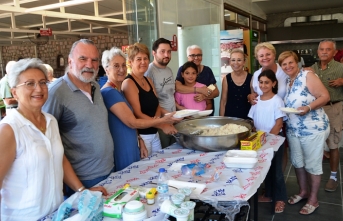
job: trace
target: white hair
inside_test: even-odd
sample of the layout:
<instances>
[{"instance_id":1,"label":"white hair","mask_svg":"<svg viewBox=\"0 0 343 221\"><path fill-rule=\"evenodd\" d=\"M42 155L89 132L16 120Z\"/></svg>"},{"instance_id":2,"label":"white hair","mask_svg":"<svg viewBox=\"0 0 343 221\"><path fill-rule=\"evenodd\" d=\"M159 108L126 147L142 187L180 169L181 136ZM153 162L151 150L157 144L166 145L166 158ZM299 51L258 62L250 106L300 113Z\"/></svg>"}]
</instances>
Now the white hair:
<instances>
[{"instance_id":1,"label":"white hair","mask_svg":"<svg viewBox=\"0 0 343 221\"><path fill-rule=\"evenodd\" d=\"M200 46L196 45L190 45L192 46L188 46L187 49L187 56L189 56L189 51L195 49L199 49L201 52L202 54L202 50Z\"/></svg>"},{"instance_id":2,"label":"white hair","mask_svg":"<svg viewBox=\"0 0 343 221\"><path fill-rule=\"evenodd\" d=\"M105 50L102 55L102 64L103 68L104 68L108 67L110 62L113 58L113 57L117 56L121 56L122 57L126 60L126 57L124 53L120 49L116 47L113 47L109 50Z\"/></svg>"},{"instance_id":3,"label":"white hair","mask_svg":"<svg viewBox=\"0 0 343 221\"><path fill-rule=\"evenodd\" d=\"M11 72L11 70L13 66L16 62L17 61L12 61L14 60L10 61L9 61L6 66L6 74L12 73Z\"/></svg>"},{"instance_id":4,"label":"white hair","mask_svg":"<svg viewBox=\"0 0 343 221\"><path fill-rule=\"evenodd\" d=\"M44 64L45 68L46 67L48 74L48 76L52 76L53 78L53 73L54 71L52 67L48 64Z\"/></svg>"},{"instance_id":5,"label":"white hair","mask_svg":"<svg viewBox=\"0 0 343 221\"><path fill-rule=\"evenodd\" d=\"M48 79L47 74L47 70L43 63L40 59L34 58L25 58L27 59L22 59L15 63L12 68L11 70L11 74L9 75L8 76L8 82L11 88L15 87L18 83L19 81L19 77L22 73L23 72L29 69L36 69L41 70L44 74L46 79Z\"/></svg>"}]
</instances>

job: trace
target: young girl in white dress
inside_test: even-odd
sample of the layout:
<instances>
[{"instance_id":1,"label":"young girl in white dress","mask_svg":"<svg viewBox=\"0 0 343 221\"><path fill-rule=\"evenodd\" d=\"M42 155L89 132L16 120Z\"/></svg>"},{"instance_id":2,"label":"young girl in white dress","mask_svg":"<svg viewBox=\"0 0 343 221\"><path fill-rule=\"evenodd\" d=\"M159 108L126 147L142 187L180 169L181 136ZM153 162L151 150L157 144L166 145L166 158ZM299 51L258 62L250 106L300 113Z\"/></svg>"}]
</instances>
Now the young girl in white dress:
<instances>
[{"instance_id":1,"label":"young girl in white dress","mask_svg":"<svg viewBox=\"0 0 343 221\"><path fill-rule=\"evenodd\" d=\"M263 94L257 97L257 103L251 107L248 117L252 118L256 129L269 133L277 135L281 135L283 123L283 119L287 116L279 109L285 105L283 101L277 94L278 88L278 84L275 73L271 70L265 70L258 76L259 86ZM286 188L282 168L282 162L284 150L284 145L283 143L275 154L272 162L271 169L268 173L265 180L265 194L259 197L259 202L271 202L272 192L272 182L275 186L275 198L276 202L275 207L275 212L279 213L283 212L287 198ZM272 176L273 168L275 171L275 177L272 181Z\"/></svg>"}]
</instances>

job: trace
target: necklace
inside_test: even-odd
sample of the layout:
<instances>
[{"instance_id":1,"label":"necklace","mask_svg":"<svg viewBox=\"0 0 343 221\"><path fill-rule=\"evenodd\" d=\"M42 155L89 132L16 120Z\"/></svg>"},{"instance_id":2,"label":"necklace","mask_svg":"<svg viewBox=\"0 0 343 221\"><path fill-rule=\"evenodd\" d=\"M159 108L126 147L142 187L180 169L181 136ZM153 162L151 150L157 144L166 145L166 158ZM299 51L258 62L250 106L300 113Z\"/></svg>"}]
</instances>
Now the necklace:
<instances>
[{"instance_id":1,"label":"necklace","mask_svg":"<svg viewBox=\"0 0 343 221\"><path fill-rule=\"evenodd\" d=\"M20 114L26 119L33 123L44 135L46 131L46 119L43 113L40 114L43 116L43 125L45 126L38 126L38 124L35 124L26 117L25 114L21 113L22 112L18 110L20 109L17 109Z\"/></svg>"},{"instance_id":2,"label":"necklace","mask_svg":"<svg viewBox=\"0 0 343 221\"><path fill-rule=\"evenodd\" d=\"M132 73L131 74L135 79L140 80L141 83L143 87L145 86L144 79L144 75L142 79L140 79Z\"/></svg>"},{"instance_id":3,"label":"necklace","mask_svg":"<svg viewBox=\"0 0 343 221\"><path fill-rule=\"evenodd\" d=\"M111 87L117 90L118 90L118 89L114 83L108 80L107 81Z\"/></svg>"}]
</instances>

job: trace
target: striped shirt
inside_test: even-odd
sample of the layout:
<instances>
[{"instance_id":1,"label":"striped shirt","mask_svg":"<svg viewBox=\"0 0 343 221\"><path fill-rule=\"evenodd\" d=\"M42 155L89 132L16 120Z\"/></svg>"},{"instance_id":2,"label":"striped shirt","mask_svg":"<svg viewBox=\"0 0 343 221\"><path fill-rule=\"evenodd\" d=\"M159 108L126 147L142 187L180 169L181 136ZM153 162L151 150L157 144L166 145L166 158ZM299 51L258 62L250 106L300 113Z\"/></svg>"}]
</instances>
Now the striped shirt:
<instances>
[{"instance_id":1,"label":"striped shirt","mask_svg":"<svg viewBox=\"0 0 343 221\"><path fill-rule=\"evenodd\" d=\"M333 59L327 64L327 69L321 69L320 64L320 62L316 63L312 66L315 72L319 77L322 82L327 89L330 95L330 101L332 102L343 101L343 86L337 87L333 87L329 86L329 81L338 79L339 78L343 78L343 64L338 62Z\"/></svg>"}]
</instances>

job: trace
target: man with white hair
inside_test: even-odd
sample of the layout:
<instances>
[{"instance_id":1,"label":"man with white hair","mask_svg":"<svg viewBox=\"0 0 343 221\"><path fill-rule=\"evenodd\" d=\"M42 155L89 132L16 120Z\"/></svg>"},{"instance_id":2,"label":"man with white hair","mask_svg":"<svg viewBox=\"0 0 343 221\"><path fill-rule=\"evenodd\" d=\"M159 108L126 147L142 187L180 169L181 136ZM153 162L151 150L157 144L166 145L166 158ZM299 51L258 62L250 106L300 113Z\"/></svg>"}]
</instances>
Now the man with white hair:
<instances>
[{"instance_id":1,"label":"man with white hair","mask_svg":"<svg viewBox=\"0 0 343 221\"><path fill-rule=\"evenodd\" d=\"M48 64L44 64L44 65L46 68L48 72L48 76L47 74L49 82L52 82L56 80L57 79L53 77L53 73L54 71L52 67Z\"/></svg>"},{"instance_id":2,"label":"man with white hair","mask_svg":"<svg viewBox=\"0 0 343 221\"><path fill-rule=\"evenodd\" d=\"M6 113L10 112L11 110L12 109L17 108L17 101L13 98L10 87L8 83L8 75L12 73L11 72L12 66L17 62L13 61L9 61L6 66L6 74L0 81L0 93L1 97L3 100L6 107Z\"/></svg>"},{"instance_id":3,"label":"man with white hair","mask_svg":"<svg viewBox=\"0 0 343 221\"><path fill-rule=\"evenodd\" d=\"M99 85L95 82L95 78L98 72L100 57L99 52L95 45L91 40L85 39L80 39L74 43L69 54L68 61L68 66L63 77L59 78L49 85L49 97L42 109L51 114L57 119L59 125L59 129L64 149L64 153L70 162L78 177L83 184L85 188L89 188L107 178L114 169L114 146L108 123L108 112L101 95ZM72 195L70 188L66 188L67 195Z\"/></svg>"}]
</instances>

